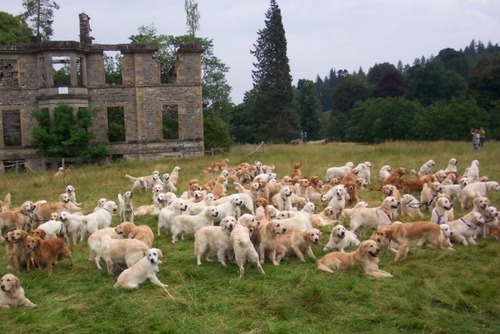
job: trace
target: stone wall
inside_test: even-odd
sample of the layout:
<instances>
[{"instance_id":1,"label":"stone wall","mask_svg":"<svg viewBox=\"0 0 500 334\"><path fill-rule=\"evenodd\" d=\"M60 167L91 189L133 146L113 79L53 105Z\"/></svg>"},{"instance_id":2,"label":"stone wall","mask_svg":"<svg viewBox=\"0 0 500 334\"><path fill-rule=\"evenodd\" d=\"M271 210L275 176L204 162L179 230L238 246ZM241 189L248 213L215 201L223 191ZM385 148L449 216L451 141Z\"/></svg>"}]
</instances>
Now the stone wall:
<instances>
[{"instance_id":1,"label":"stone wall","mask_svg":"<svg viewBox=\"0 0 500 334\"><path fill-rule=\"evenodd\" d=\"M75 108L86 107L97 110L91 129L95 142L107 143L112 154L129 159L139 159L148 160L171 156L190 157L204 154L201 73L201 54L203 50L196 44L183 45L179 50L175 67L175 79L173 83L161 84L159 63L154 56L156 49L154 45L121 44L113 45L93 45L91 36L85 36L85 43L68 41L8 46L0 46L0 61L15 60L17 85L0 85L0 115L5 109L6 113L19 110L22 142L20 147L6 146L4 142L4 127L0 125L0 170L4 169L2 162L17 160L29 163L31 168L43 168L44 161L32 148L32 131L38 124L31 114L34 109L46 107L50 112L60 103L67 104ZM53 85L52 60L55 55L69 58L74 69L76 60L81 62L84 85L70 85L62 89ZM126 131L126 142L108 143L108 130L107 107L123 106ZM106 85L105 78L103 52L107 50L121 51L122 55L122 85ZM162 123L162 111L166 105L177 106L178 116L179 138L174 140L163 140ZM76 74L72 73L72 83L75 83Z\"/></svg>"}]
</instances>

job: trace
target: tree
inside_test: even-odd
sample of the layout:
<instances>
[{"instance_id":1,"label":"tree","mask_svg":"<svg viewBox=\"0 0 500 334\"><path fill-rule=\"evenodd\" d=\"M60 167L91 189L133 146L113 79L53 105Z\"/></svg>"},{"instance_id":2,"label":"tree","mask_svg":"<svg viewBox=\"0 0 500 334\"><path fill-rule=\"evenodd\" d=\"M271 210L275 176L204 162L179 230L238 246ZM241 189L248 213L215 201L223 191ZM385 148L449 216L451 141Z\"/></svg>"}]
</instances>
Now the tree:
<instances>
[{"instance_id":1,"label":"tree","mask_svg":"<svg viewBox=\"0 0 500 334\"><path fill-rule=\"evenodd\" d=\"M274 142L287 142L299 135L299 118L293 107L293 93L292 80L287 53L287 43L280 10L275 0L270 0L270 7L266 13L265 27L257 32L258 38L251 53L257 61L253 64L255 68L252 72L253 84L256 95L255 103L252 112L255 125L259 130L259 139Z\"/></svg>"},{"instance_id":2,"label":"tree","mask_svg":"<svg viewBox=\"0 0 500 334\"><path fill-rule=\"evenodd\" d=\"M385 71L382 77L374 89L374 93L373 93L375 97L397 97L405 95L406 88L405 90L404 78L400 71L394 68Z\"/></svg>"},{"instance_id":3,"label":"tree","mask_svg":"<svg viewBox=\"0 0 500 334\"><path fill-rule=\"evenodd\" d=\"M82 158L84 159L105 157L109 153L105 144L90 145L92 135L88 130L92 123L92 115L94 112L86 108L78 108L75 115L73 108L67 105L58 105L54 110L54 121L50 120L48 109L38 109L33 112L33 117L38 121L38 125L33 131L33 136L34 140L33 145L41 156L49 158Z\"/></svg>"},{"instance_id":4,"label":"tree","mask_svg":"<svg viewBox=\"0 0 500 334\"><path fill-rule=\"evenodd\" d=\"M199 22L200 18L200 14L198 10L198 4L196 3L192 0L185 0L186 23L186 25L188 30L188 34L193 37L194 37L197 30L199 30L200 25Z\"/></svg>"},{"instance_id":5,"label":"tree","mask_svg":"<svg viewBox=\"0 0 500 334\"><path fill-rule=\"evenodd\" d=\"M370 90L362 80L354 76L348 75L341 79L337 85L333 90L332 94L333 106L333 110L334 114L338 112L342 112L347 115L349 111L352 107L356 101L361 101L366 99L370 97Z\"/></svg>"},{"instance_id":6,"label":"tree","mask_svg":"<svg viewBox=\"0 0 500 334\"><path fill-rule=\"evenodd\" d=\"M195 37L191 35L174 36L158 34L155 25L148 26L139 26L137 35L132 35L129 39L134 43L154 43L158 45L158 50L156 56L160 64L160 70L162 78L162 82L171 82L172 69L174 65L178 48L184 43L198 43L204 50L201 57L202 67L202 85L203 107L204 116L208 121L212 121L218 118L225 123L229 123L231 119L233 104L230 97L231 89L227 82L225 75L229 69L219 58L215 56L213 51L214 47L213 40L206 38ZM229 127L217 126L219 130L229 131ZM222 138L230 138L229 133L220 134ZM214 141L209 140L205 143L207 148L213 148L207 145ZM210 130L204 127L205 138ZM212 113L216 114L215 116L208 118L205 117ZM222 146L227 147L227 143Z\"/></svg>"},{"instance_id":7,"label":"tree","mask_svg":"<svg viewBox=\"0 0 500 334\"><path fill-rule=\"evenodd\" d=\"M313 81L304 79L300 79L298 82L295 94L296 104L301 123L301 130L307 133L307 138L312 140L320 138L319 135L320 126L321 106L317 91Z\"/></svg>"},{"instance_id":8,"label":"tree","mask_svg":"<svg viewBox=\"0 0 500 334\"><path fill-rule=\"evenodd\" d=\"M440 62L429 62L424 66L418 65L413 67L407 72L406 79L406 84L407 90L406 97L410 99L418 99L425 107L434 102L442 100L448 101L452 98L464 98L465 95L466 83L463 77L453 71L446 70Z\"/></svg>"},{"instance_id":9,"label":"tree","mask_svg":"<svg viewBox=\"0 0 500 334\"><path fill-rule=\"evenodd\" d=\"M22 15L25 22L29 22L29 25L33 31L36 37L41 41L49 41L53 33L52 24L53 22L54 10L59 10L59 5L55 1L51 0L23 0L22 5L26 10Z\"/></svg>"},{"instance_id":10,"label":"tree","mask_svg":"<svg viewBox=\"0 0 500 334\"><path fill-rule=\"evenodd\" d=\"M386 63L379 64L375 64L374 67L370 68L367 75L367 80L368 84L373 85L377 85L380 81L385 73L387 71L396 69L394 65L391 64L386 62Z\"/></svg>"},{"instance_id":11,"label":"tree","mask_svg":"<svg viewBox=\"0 0 500 334\"><path fill-rule=\"evenodd\" d=\"M0 12L0 44L3 45L8 44L23 43L27 43L31 42L33 35L30 29L24 21L20 17L4 12Z\"/></svg>"}]
</instances>

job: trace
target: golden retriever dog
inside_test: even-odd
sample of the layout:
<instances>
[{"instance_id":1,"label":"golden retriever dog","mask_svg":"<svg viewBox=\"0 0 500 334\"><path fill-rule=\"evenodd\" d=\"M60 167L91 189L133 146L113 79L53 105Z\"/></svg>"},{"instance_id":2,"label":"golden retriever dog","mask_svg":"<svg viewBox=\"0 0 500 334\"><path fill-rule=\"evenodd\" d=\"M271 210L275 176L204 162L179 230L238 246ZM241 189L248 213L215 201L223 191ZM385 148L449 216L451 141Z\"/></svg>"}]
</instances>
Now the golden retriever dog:
<instances>
[{"instance_id":1,"label":"golden retriever dog","mask_svg":"<svg viewBox=\"0 0 500 334\"><path fill-rule=\"evenodd\" d=\"M500 240L500 225L495 225L490 228L490 235L497 240Z\"/></svg>"},{"instance_id":2,"label":"golden retriever dog","mask_svg":"<svg viewBox=\"0 0 500 334\"><path fill-rule=\"evenodd\" d=\"M206 261L211 261L209 257L210 253L216 252L218 261L224 266L226 266L226 258L232 258L232 247L230 238L230 234L237 222L235 217L231 216L226 216L218 226L205 226L196 231L194 237L195 254L198 266L202 264L201 260L204 256Z\"/></svg>"},{"instance_id":3,"label":"golden retriever dog","mask_svg":"<svg viewBox=\"0 0 500 334\"><path fill-rule=\"evenodd\" d=\"M62 193L59 197L60 202L63 203L65 208L67 208L68 211L75 212L81 212L82 210L78 205L71 201L71 198L69 194L67 193Z\"/></svg>"},{"instance_id":4,"label":"golden retriever dog","mask_svg":"<svg viewBox=\"0 0 500 334\"><path fill-rule=\"evenodd\" d=\"M433 173L432 169L436 164L434 160L429 160L423 164L420 168L418 173L417 174L418 177L422 177L422 176L434 174Z\"/></svg>"},{"instance_id":5,"label":"golden retriever dog","mask_svg":"<svg viewBox=\"0 0 500 334\"><path fill-rule=\"evenodd\" d=\"M275 207L279 210L292 210L292 202L291 200L292 190L289 186L285 186L280 189L280 190L278 194L277 194L272 197L272 202Z\"/></svg>"},{"instance_id":6,"label":"golden retriever dog","mask_svg":"<svg viewBox=\"0 0 500 334\"><path fill-rule=\"evenodd\" d=\"M35 264L41 269L42 265L46 265L49 275L51 275L53 266L60 260L63 258L68 258L73 267L73 261L72 254L65 240L61 238L51 238L43 239L36 237L28 236L26 246Z\"/></svg>"},{"instance_id":7,"label":"golden retriever dog","mask_svg":"<svg viewBox=\"0 0 500 334\"><path fill-rule=\"evenodd\" d=\"M274 264L272 265L278 266L279 264L276 259L276 253L277 239L279 235L285 233L287 229L277 220L267 222L261 222L258 227L256 231L253 232L252 240L254 244L258 251L260 263L263 264L267 254L267 258Z\"/></svg>"},{"instance_id":8,"label":"golden retriever dog","mask_svg":"<svg viewBox=\"0 0 500 334\"><path fill-rule=\"evenodd\" d=\"M358 246L360 243L360 241L355 234L347 230L343 225L340 224L333 227L330 234L329 241L323 250L326 251L330 251L337 250L344 253L344 248L354 246Z\"/></svg>"},{"instance_id":9,"label":"golden retriever dog","mask_svg":"<svg viewBox=\"0 0 500 334\"><path fill-rule=\"evenodd\" d=\"M447 172L457 172L458 170L457 171L458 162L456 158L451 158L449 161L447 166L444 171Z\"/></svg>"},{"instance_id":10,"label":"golden retriever dog","mask_svg":"<svg viewBox=\"0 0 500 334\"><path fill-rule=\"evenodd\" d=\"M380 249L375 241L371 240L366 240L359 244L358 248L354 251L346 253L344 252L334 252L324 255L317 263L317 268L326 272L333 273L338 270L342 270L352 266L358 265L361 266L365 274L371 277L378 278L386 278L393 277L392 274L382 270L378 267Z\"/></svg>"},{"instance_id":11,"label":"golden retriever dog","mask_svg":"<svg viewBox=\"0 0 500 334\"><path fill-rule=\"evenodd\" d=\"M160 236L160 232L162 228L163 228L169 231L171 230L171 224L175 216L184 214L189 207L188 206L185 200L179 198L174 200L173 200L171 204L161 209L158 216L158 220L157 235ZM206 206L201 207L198 213L207 208Z\"/></svg>"},{"instance_id":12,"label":"golden retriever dog","mask_svg":"<svg viewBox=\"0 0 500 334\"><path fill-rule=\"evenodd\" d=\"M63 222L59 220L54 220L52 219L38 226L38 228L34 230L32 234L37 230L43 230L45 233L45 237L49 238L60 237L66 237L66 228ZM60 213L56 215L60 216Z\"/></svg>"},{"instance_id":13,"label":"golden retriever dog","mask_svg":"<svg viewBox=\"0 0 500 334\"><path fill-rule=\"evenodd\" d=\"M149 185L148 184L145 177L136 177L126 174L125 177L129 179L132 183L132 187L131 189L132 193L135 189L143 190L147 190Z\"/></svg>"},{"instance_id":14,"label":"golden retriever dog","mask_svg":"<svg viewBox=\"0 0 500 334\"><path fill-rule=\"evenodd\" d=\"M430 213L434 208L437 197L442 191L444 187L443 185L442 185L437 181L430 184L425 183L423 186L420 196L420 203L424 204L429 211Z\"/></svg>"},{"instance_id":15,"label":"golden retriever dog","mask_svg":"<svg viewBox=\"0 0 500 334\"><path fill-rule=\"evenodd\" d=\"M115 231L118 235L122 235L124 239L135 239L140 240L150 247L152 247L154 240L154 234L151 228L147 225L136 225L131 222L123 222L115 227Z\"/></svg>"},{"instance_id":16,"label":"golden retriever dog","mask_svg":"<svg viewBox=\"0 0 500 334\"><path fill-rule=\"evenodd\" d=\"M18 229L23 229L27 231L28 227L32 228L31 223L32 219L32 215L35 207L33 202L29 201L25 201L19 208L7 211L0 212L0 238L2 231L6 231Z\"/></svg>"},{"instance_id":17,"label":"golden retriever dog","mask_svg":"<svg viewBox=\"0 0 500 334\"><path fill-rule=\"evenodd\" d=\"M311 217L315 212L316 206L311 202L307 202L303 209L294 213L290 218L280 219L281 225L287 229L287 231L297 230L304 229L308 229L312 228Z\"/></svg>"},{"instance_id":18,"label":"golden retriever dog","mask_svg":"<svg viewBox=\"0 0 500 334\"><path fill-rule=\"evenodd\" d=\"M38 225L49 220L50 220L50 215L54 212L61 213L59 212L66 211L72 213L76 213L80 211L73 211L68 208L65 203L49 201L39 201L34 204L34 219L36 224Z\"/></svg>"},{"instance_id":19,"label":"golden retriever dog","mask_svg":"<svg viewBox=\"0 0 500 334\"><path fill-rule=\"evenodd\" d=\"M467 184L463 189L462 193L460 197L460 201L462 209L463 210L469 209L474 198L479 197L487 197L489 192L494 191L500 191L500 184L496 181L488 181L486 182L475 182Z\"/></svg>"},{"instance_id":20,"label":"golden retriever dog","mask_svg":"<svg viewBox=\"0 0 500 334\"><path fill-rule=\"evenodd\" d=\"M415 178L401 178L394 183L402 193L414 193L421 192L423 188L423 186L425 182L418 178L414 177Z\"/></svg>"},{"instance_id":21,"label":"golden retriever dog","mask_svg":"<svg viewBox=\"0 0 500 334\"><path fill-rule=\"evenodd\" d=\"M107 227L109 228L104 228L97 231L90 235L87 241L90 253L88 261L94 261L98 269L102 269L100 265L102 240L107 238L114 239L121 239L124 237L116 233L115 228L111 227Z\"/></svg>"},{"instance_id":22,"label":"golden retriever dog","mask_svg":"<svg viewBox=\"0 0 500 334\"><path fill-rule=\"evenodd\" d=\"M470 212L464 216L459 219L447 222L451 230L452 234L450 238L451 242L460 243L465 246L476 245L474 238L477 230L481 229L485 221L482 215L478 212Z\"/></svg>"},{"instance_id":23,"label":"golden retriever dog","mask_svg":"<svg viewBox=\"0 0 500 334\"><path fill-rule=\"evenodd\" d=\"M411 217L418 216L423 217L423 214L420 209L420 203L413 195L409 194L404 194L401 198L400 206L400 210L402 215L406 215Z\"/></svg>"},{"instance_id":24,"label":"golden retriever dog","mask_svg":"<svg viewBox=\"0 0 500 334\"><path fill-rule=\"evenodd\" d=\"M218 175L210 192L214 195L215 199L218 199L227 195L226 192L226 178L222 175Z\"/></svg>"},{"instance_id":25,"label":"golden retriever dog","mask_svg":"<svg viewBox=\"0 0 500 334\"><path fill-rule=\"evenodd\" d=\"M344 186L348 195L349 196L346 196L347 203L345 204L349 205L347 206L354 205L358 202L359 202L358 192L359 184L354 182L348 182L344 184Z\"/></svg>"},{"instance_id":26,"label":"golden retriever dog","mask_svg":"<svg viewBox=\"0 0 500 334\"><path fill-rule=\"evenodd\" d=\"M31 236L36 237L38 237L42 239L45 239L47 235L46 231L42 229L38 228L37 228L32 231ZM58 237L56 236L50 236L53 237Z\"/></svg>"},{"instance_id":27,"label":"golden retriever dog","mask_svg":"<svg viewBox=\"0 0 500 334\"><path fill-rule=\"evenodd\" d=\"M466 177L472 181L478 180L480 176L479 167L480 164L478 160L474 160L470 163L472 164L467 168L465 174L464 172L464 177Z\"/></svg>"},{"instance_id":28,"label":"golden retriever dog","mask_svg":"<svg viewBox=\"0 0 500 334\"><path fill-rule=\"evenodd\" d=\"M293 167L293 171L291 175L290 174L291 178L300 177L302 176L301 170L302 164L300 163L294 163Z\"/></svg>"},{"instance_id":29,"label":"golden retriever dog","mask_svg":"<svg viewBox=\"0 0 500 334\"><path fill-rule=\"evenodd\" d=\"M491 228L492 228L499 225L498 212L497 208L492 206L488 206L483 215L485 222L483 226L483 238L489 237Z\"/></svg>"},{"instance_id":30,"label":"golden retriever dog","mask_svg":"<svg viewBox=\"0 0 500 334\"><path fill-rule=\"evenodd\" d=\"M388 184L392 184L397 185L402 177L403 175L407 173L407 170L406 169L402 167L398 167L390 173L388 177L382 182L382 186Z\"/></svg>"},{"instance_id":31,"label":"golden retriever dog","mask_svg":"<svg viewBox=\"0 0 500 334\"><path fill-rule=\"evenodd\" d=\"M346 208L343 210L342 211L341 216L341 220L348 219L350 220L354 211L360 208L367 208L369 207L368 203L364 201L359 201L354 207L350 208Z\"/></svg>"},{"instance_id":32,"label":"golden retriever dog","mask_svg":"<svg viewBox=\"0 0 500 334\"><path fill-rule=\"evenodd\" d=\"M315 260L316 258L311 248L312 244L319 244L322 233L319 229L311 228L313 229L289 231L279 235L276 248L276 259L279 264L282 259L294 255L300 259L300 261L305 262L304 253Z\"/></svg>"},{"instance_id":33,"label":"golden retriever dog","mask_svg":"<svg viewBox=\"0 0 500 334\"><path fill-rule=\"evenodd\" d=\"M448 213L453 207L451 203L447 197L445 196L439 196L435 202L435 206L431 214L431 221L437 223L438 225L440 224L447 223L449 219L449 217Z\"/></svg>"},{"instance_id":34,"label":"golden retriever dog","mask_svg":"<svg viewBox=\"0 0 500 334\"><path fill-rule=\"evenodd\" d=\"M147 280L154 284L163 288L167 287L167 285L162 283L157 277L156 275L159 271L158 265L162 263L163 254L161 250L156 248L152 248L147 251L146 256L145 256L130 267L124 270L118 277L114 286L115 288L119 287L131 289L134 289Z\"/></svg>"},{"instance_id":35,"label":"golden retriever dog","mask_svg":"<svg viewBox=\"0 0 500 334\"><path fill-rule=\"evenodd\" d=\"M5 308L16 307L20 306L29 307L36 307L37 305L33 303L27 298L25 296L24 290L19 279L15 275L8 273L3 276L0 281L0 307Z\"/></svg>"},{"instance_id":36,"label":"golden retriever dog","mask_svg":"<svg viewBox=\"0 0 500 334\"><path fill-rule=\"evenodd\" d=\"M9 258L9 263L6 270L12 270L18 272L23 268L27 267L29 269L31 264L30 257L27 250L26 245L28 235L26 231L20 229L16 229L7 233L6 244L5 248L6 250L6 254Z\"/></svg>"},{"instance_id":37,"label":"golden retriever dog","mask_svg":"<svg viewBox=\"0 0 500 334\"><path fill-rule=\"evenodd\" d=\"M310 219L313 228L317 228L323 226L333 225L335 222L335 215L334 209L330 206L326 206L321 212L317 214L313 214Z\"/></svg>"},{"instance_id":38,"label":"golden retriever dog","mask_svg":"<svg viewBox=\"0 0 500 334\"><path fill-rule=\"evenodd\" d=\"M397 200L401 200L401 196L402 197L397 187L391 184L387 184L387 185L382 186L381 190L384 198L390 196L392 196L396 198Z\"/></svg>"},{"instance_id":39,"label":"golden retriever dog","mask_svg":"<svg viewBox=\"0 0 500 334\"><path fill-rule=\"evenodd\" d=\"M384 240L393 242L396 247L390 249L395 252L396 252L395 261L405 259L409 251L409 244L414 243L421 245L427 243L434 248L441 249L447 248L446 239L439 225L434 222L426 221L419 221L417 222L407 223L395 222L390 225L379 227L377 231L382 238L381 243Z\"/></svg>"},{"instance_id":40,"label":"golden retriever dog","mask_svg":"<svg viewBox=\"0 0 500 334\"><path fill-rule=\"evenodd\" d=\"M337 180L342 180L347 173L351 171L354 167L354 163L350 161L343 166L337 167L329 167L326 172L326 178L329 182L334 178L339 179Z\"/></svg>"},{"instance_id":41,"label":"golden retriever dog","mask_svg":"<svg viewBox=\"0 0 500 334\"><path fill-rule=\"evenodd\" d=\"M164 173L162 177L162 181L163 185L165 191L175 193L177 192L177 188L174 184L170 179L170 174L168 173Z\"/></svg>"},{"instance_id":42,"label":"golden retriever dog","mask_svg":"<svg viewBox=\"0 0 500 334\"><path fill-rule=\"evenodd\" d=\"M251 240L251 236L255 231L258 225L258 222L251 224L252 218L248 217L245 217L244 221L241 221L241 216L230 235L230 240L233 247L236 262L239 268L239 277L243 278L245 274L245 270L244 266L247 261L255 263L261 274L265 274L265 273L259 260L259 256Z\"/></svg>"},{"instance_id":43,"label":"golden retriever dog","mask_svg":"<svg viewBox=\"0 0 500 334\"><path fill-rule=\"evenodd\" d=\"M389 165L385 165L381 167L379 171L379 180L383 182L389 177L392 170L392 167Z\"/></svg>"},{"instance_id":44,"label":"golden retriever dog","mask_svg":"<svg viewBox=\"0 0 500 334\"><path fill-rule=\"evenodd\" d=\"M134 211L132 198L134 194L130 191L126 191L123 195L120 192L117 196L119 204L119 210L120 222L128 221L133 223L134 221Z\"/></svg>"},{"instance_id":45,"label":"golden retriever dog","mask_svg":"<svg viewBox=\"0 0 500 334\"><path fill-rule=\"evenodd\" d=\"M7 211L9 211L11 208L11 194L9 193L7 193L3 201L0 200L0 212Z\"/></svg>"},{"instance_id":46,"label":"golden retriever dog","mask_svg":"<svg viewBox=\"0 0 500 334\"><path fill-rule=\"evenodd\" d=\"M400 202L392 196L389 196L385 198L380 206L373 208L360 208L356 210L353 210L350 223L350 232L356 233L357 229L363 226L369 226L375 228L385 225L389 225L393 218L394 214L398 209Z\"/></svg>"},{"instance_id":47,"label":"golden retriever dog","mask_svg":"<svg viewBox=\"0 0 500 334\"><path fill-rule=\"evenodd\" d=\"M131 267L135 263L141 259L146 255L149 248L143 241L136 239L123 239L101 238L101 246L100 257L105 261L107 268L109 274L113 275L118 270L117 265L125 263L127 267ZM96 263L100 270L99 259L96 255Z\"/></svg>"},{"instance_id":48,"label":"golden retriever dog","mask_svg":"<svg viewBox=\"0 0 500 334\"><path fill-rule=\"evenodd\" d=\"M443 184L443 186L442 193L443 193L449 196L450 200L450 201L454 201L457 197L459 200L463 191L463 190L468 183L468 179L466 178L463 178L459 179L457 184L453 184L449 185Z\"/></svg>"},{"instance_id":49,"label":"golden retriever dog","mask_svg":"<svg viewBox=\"0 0 500 334\"><path fill-rule=\"evenodd\" d=\"M117 211L118 207L114 201L108 200L103 205L103 207L96 210L89 214L81 216L77 219L84 223L85 229L82 228L82 234L86 235L87 232L89 235L95 232L99 229L111 226L112 220L112 215Z\"/></svg>"},{"instance_id":50,"label":"golden retriever dog","mask_svg":"<svg viewBox=\"0 0 500 334\"><path fill-rule=\"evenodd\" d=\"M198 230L204 226L208 226L213 225L214 218L216 218L219 213L216 207L212 206L207 207L197 215L178 215L174 217L171 225L172 243L176 243L180 235L183 240L186 234L193 234Z\"/></svg>"}]
</instances>

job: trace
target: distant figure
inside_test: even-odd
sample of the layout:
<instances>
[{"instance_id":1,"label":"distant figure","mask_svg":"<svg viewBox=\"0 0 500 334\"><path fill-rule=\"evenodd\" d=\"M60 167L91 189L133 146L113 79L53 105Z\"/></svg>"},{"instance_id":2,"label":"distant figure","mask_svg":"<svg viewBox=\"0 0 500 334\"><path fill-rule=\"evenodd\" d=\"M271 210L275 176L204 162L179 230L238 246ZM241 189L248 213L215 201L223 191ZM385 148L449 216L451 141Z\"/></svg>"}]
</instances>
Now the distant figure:
<instances>
[{"instance_id":1,"label":"distant figure","mask_svg":"<svg viewBox=\"0 0 500 334\"><path fill-rule=\"evenodd\" d=\"M484 146L485 138L485 131L483 127L482 126L479 130L480 138L480 146Z\"/></svg>"},{"instance_id":2,"label":"distant figure","mask_svg":"<svg viewBox=\"0 0 500 334\"><path fill-rule=\"evenodd\" d=\"M479 130L474 128L472 129L471 130L472 139L473 147L474 151L478 151L479 150L480 142L480 137Z\"/></svg>"}]
</instances>

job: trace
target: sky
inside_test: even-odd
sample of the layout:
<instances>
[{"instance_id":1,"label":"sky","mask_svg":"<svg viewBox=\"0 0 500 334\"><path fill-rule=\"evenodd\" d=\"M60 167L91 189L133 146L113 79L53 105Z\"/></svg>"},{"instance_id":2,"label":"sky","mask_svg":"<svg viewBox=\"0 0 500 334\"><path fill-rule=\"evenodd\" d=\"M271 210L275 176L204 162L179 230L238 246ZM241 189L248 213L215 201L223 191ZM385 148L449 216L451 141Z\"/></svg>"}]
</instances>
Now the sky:
<instances>
[{"instance_id":1,"label":"sky","mask_svg":"<svg viewBox=\"0 0 500 334\"><path fill-rule=\"evenodd\" d=\"M463 49L473 40L496 44L500 42L500 0L276 0L281 12L287 40L287 51L294 86L299 79L315 80L318 75L323 79L331 69L357 71L361 68L366 72L376 64L387 62L396 65L401 60L403 65L412 64L415 58L435 56L444 48ZM91 18L90 22L94 43L109 44L130 43L129 36L137 34L139 26L154 24L159 34L179 36L187 33L184 0L55 0L61 8L55 11L52 40L79 40L79 27L78 14L84 12ZM241 103L245 92L250 90L253 85L251 74L256 60L250 53L257 39L257 32L265 27L265 15L269 7L269 0L197 0L200 16L200 29L196 36L212 39L214 43L214 55L230 68L225 77L232 88L232 101L237 104ZM0 0L0 10L17 15L23 11L22 0Z\"/></svg>"}]
</instances>

